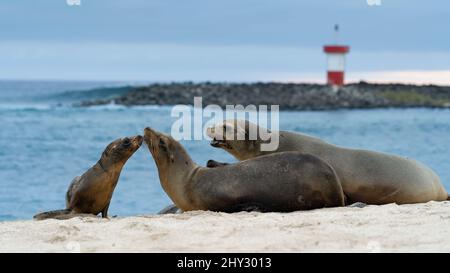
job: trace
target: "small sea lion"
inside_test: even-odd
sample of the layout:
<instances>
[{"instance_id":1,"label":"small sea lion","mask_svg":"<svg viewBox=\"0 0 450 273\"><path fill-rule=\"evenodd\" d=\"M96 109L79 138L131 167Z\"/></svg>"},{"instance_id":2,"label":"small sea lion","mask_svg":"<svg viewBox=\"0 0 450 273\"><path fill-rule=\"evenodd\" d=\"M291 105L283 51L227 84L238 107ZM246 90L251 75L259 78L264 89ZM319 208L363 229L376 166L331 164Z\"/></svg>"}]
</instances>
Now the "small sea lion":
<instances>
[{"instance_id":1,"label":"small sea lion","mask_svg":"<svg viewBox=\"0 0 450 273\"><path fill-rule=\"evenodd\" d=\"M345 195L349 198L348 203L361 202L369 204L380 204L395 203L399 204L428 202L429 201L443 201L448 199L448 195L437 174L428 167L414 160L394 155L366 150L345 148L328 143L318 138L303 134L284 131L270 131L246 120L226 120L207 129L208 136L212 138L211 146L221 148L230 153L239 160L245 160L273 153L289 151L297 151L314 155L322 159L334 168L342 184ZM249 139L250 132L259 132L260 129L266 130L270 136L278 133L279 145L275 151L261 151L261 144L266 142L258 136L254 139ZM237 140L237 133L245 136L245 140Z\"/></svg>"},{"instance_id":2,"label":"small sea lion","mask_svg":"<svg viewBox=\"0 0 450 273\"><path fill-rule=\"evenodd\" d=\"M252 210L285 212L328 207L345 206L344 197L341 185L332 167L325 162L312 155L295 152L289 152L273 154L218 167L211 168L198 166L188 154L182 145L171 137L146 127L144 139L156 163L162 187L178 208L183 211L204 210L231 212L246 210Z\"/></svg>"},{"instance_id":3,"label":"small sea lion","mask_svg":"<svg viewBox=\"0 0 450 273\"><path fill-rule=\"evenodd\" d=\"M114 141L107 146L98 162L84 173L83 175L75 177L71 183L66 194L66 209L44 212L36 215L32 218L40 220L51 218L60 219L68 219L76 216L91 215L97 215L101 213L103 218L107 217L108 210L113 193L118 182L121 171L127 161L141 145L143 141L143 137L139 135L138 136L121 138Z\"/></svg>"}]
</instances>

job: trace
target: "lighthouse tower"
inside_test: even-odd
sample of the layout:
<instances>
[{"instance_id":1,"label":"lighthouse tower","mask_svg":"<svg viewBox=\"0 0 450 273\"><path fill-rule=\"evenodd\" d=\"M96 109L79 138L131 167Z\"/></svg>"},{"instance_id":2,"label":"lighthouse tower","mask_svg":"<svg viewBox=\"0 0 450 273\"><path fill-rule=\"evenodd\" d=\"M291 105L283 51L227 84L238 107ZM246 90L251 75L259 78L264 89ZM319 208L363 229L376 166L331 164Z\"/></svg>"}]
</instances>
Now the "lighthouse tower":
<instances>
[{"instance_id":1,"label":"lighthouse tower","mask_svg":"<svg viewBox=\"0 0 450 273\"><path fill-rule=\"evenodd\" d=\"M341 45L338 44L339 25L335 25L334 29L335 33L335 44L329 45L325 45L323 49L327 56L327 83L334 87L338 87L344 85L345 63L345 56L349 51L349 46Z\"/></svg>"}]
</instances>

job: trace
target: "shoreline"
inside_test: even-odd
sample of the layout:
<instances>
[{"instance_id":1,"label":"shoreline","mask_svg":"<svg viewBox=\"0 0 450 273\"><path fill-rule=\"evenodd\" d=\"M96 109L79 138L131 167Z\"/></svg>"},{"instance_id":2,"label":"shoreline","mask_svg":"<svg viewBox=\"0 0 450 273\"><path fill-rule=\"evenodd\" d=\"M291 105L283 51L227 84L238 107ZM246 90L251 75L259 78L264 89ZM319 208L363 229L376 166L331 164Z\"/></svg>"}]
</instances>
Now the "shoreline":
<instances>
[{"instance_id":1,"label":"shoreline","mask_svg":"<svg viewBox=\"0 0 450 273\"><path fill-rule=\"evenodd\" d=\"M75 105L80 107L110 104L113 100L115 104L126 106L159 105L192 105L195 97L202 97L203 106L214 104L223 108L227 105L279 105L281 111L324 110L355 109L412 108L437 108L450 109L450 86L391 84L372 84L364 82L349 84L339 88L335 89L327 85L298 83L223 83L197 83L185 82L187 83L149 84L151 85L93 89L93 91L103 94L102 98L83 101Z\"/></svg>"},{"instance_id":2,"label":"shoreline","mask_svg":"<svg viewBox=\"0 0 450 273\"><path fill-rule=\"evenodd\" d=\"M379 206L371 205L363 208L345 207L321 209L288 213L271 213L243 212L231 214L206 211L196 211L175 215L158 215L123 217L109 219L93 218L75 218L67 220L21 221L0 221L0 252L446 252L450 251L450 201L403 205L390 204Z\"/></svg>"}]
</instances>

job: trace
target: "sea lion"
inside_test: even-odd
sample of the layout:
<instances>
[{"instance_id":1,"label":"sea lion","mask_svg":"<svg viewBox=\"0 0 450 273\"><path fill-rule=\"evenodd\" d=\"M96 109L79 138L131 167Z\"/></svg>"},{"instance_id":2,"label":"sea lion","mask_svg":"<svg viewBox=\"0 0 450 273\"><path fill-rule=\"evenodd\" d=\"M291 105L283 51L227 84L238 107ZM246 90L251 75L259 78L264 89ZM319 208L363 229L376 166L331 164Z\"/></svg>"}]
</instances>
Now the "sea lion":
<instances>
[{"instance_id":1,"label":"sea lion","mask_svg":"<svg viewBox=\"0 0 450 273\"><path fill-rule=\"evenodd\" d=\"M178 208L183 211L198 210L207 210L229 212L233 212L255 208L263 212L274 211L284 212L327 207L344 206L344 197L341 185L332 167L315 156L296 152L279 153L213 168L201 167L194 162L181 144L171 137L146 127L144 139L156 163L162 187Z\"/></svg>"},{"instance_id":2,"label":"sea lion","mask_svg":"<svg viewBox=\"0 0 450 273\"><path fill-rule=\"evenodd\" d=\"M359 202L370 204L380 204L395 203L399 204L428 202L429 201L443 201L448 199L448 195L437 174L428 167L412 159L378 152L340 147L326 142L318 138L303 134L284 131L270 131L248 121L240 120L226 120L207 129L208 136L212 138L211 146L221 148L230 153L239 160L245 160L277 152L294 151L313 154L330 164L335 170L342 184L344 192L350 203ZM256 139L249 140L250 131L257 132L260 128L268 131L269 136L278 133L279 141L278 149L274 151L261 151L260 147L264 142L258 135ZM245 134L245 140L236 140L236 133Z\"/></svg>"},{"instance_id":3,"label":"sea lion","mask_svg":"<svg viewBox=\"0 0 450 273\"><path fill-rule=\"evenodd\" d=\"M122 169L127 161L141 145L143 141L143 137L139 135L138 136L121 138L114 141L107 146L98 162L84 173L83 175L75 177L71 183L66 194L66 209L46 212L35 215L33 219L40 220L51 218L60 219L66 219L87 214L92 216L101 213L103 218L107 217L108 210L111 199Z\"/></svg>"}]
</instances>

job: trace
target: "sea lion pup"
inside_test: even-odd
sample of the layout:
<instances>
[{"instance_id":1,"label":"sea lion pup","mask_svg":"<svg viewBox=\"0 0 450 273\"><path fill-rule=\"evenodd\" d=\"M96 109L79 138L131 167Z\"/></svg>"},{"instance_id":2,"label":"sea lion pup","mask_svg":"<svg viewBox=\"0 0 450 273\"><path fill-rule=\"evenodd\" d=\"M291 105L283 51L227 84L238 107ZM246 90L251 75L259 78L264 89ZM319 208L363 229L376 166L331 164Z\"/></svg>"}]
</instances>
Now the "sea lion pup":
<instances>
[{"instance_id":1,"label":"sea lion pup","mask_svg":"<svg viewBox=\"0 0 450 273\"><path fill-rule=\"evenodd\" d=\"M341 186L333 169L326 163L315 156L294 152L278 153L214 168L202 167L196 164L191 158L181 144L168 135L146 128L144 139L156 163L162 187L178 208L183 211L198 210L206 210L232 212L256 208L263 212L273 211L286 212L344 205L344 197Z\"/></svg>"},{"instance_id":2,"label":"sea lion pup","mask_svg":"<svg viewBox=\"0 0 450 273\"><path fill-rule=\"evenodd\" d=\"M66 219L78 216L93 215L97 215L101 213L103 218L107 217L108 210L111 199L122 169L127 161L141 145L143 141L143 137L139 135L138 136L121 138L114 141L107 146L98 162L84 173L83 175L75 177L71 183L66 194L66 209L46 212L35 215L33 219L40 220L51 218L60 219Z\"/></svg>"},{"instance_id":3,"label":"sea lion pup","mask_svg":"<svg viewBox=\"0 0 450 273\"><path fill-rule=\"evenodd\" d=\"M319 157L331 165L335 170L342 184L343 189L349 203L360 202L371 204L380 204L395 203L400 204L447 200L448 195L436 173L426 166L414 160L393 155L365 150L345 148L333 145L318 138L303 134L284 131L269 131L269 135L279 134L279 147L274 151L261 151L262 140L258 137L254 140L248 140L250 130L260 130L257 125L248 121L240 120L226 120L212 127L207 129L208 136L212 138L211 146L221 148L230 153L239 160L245 160L272 153L288 151L298 151L304 153L309 153ZM237 132L244 133L246 140L235 140Z\"/></svg>"}]
</instances>

